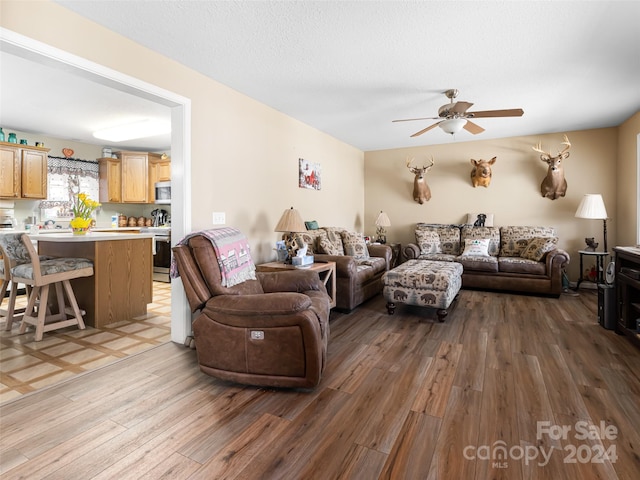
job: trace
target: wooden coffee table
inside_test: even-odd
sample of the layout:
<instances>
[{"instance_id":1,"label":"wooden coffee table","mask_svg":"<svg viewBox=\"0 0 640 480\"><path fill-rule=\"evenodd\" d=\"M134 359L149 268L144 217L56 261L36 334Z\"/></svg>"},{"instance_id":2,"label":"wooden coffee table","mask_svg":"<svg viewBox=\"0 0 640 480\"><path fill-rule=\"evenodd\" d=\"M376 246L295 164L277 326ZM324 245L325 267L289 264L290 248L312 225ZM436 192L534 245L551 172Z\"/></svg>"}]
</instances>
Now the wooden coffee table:
<instances>
[{"instance_id":1,"label":"wooden coffee table","mask_svg":"<svg viewBox=\"0 0 640 480\"><path fill-rule=\"evenodd\" d=\"M308 266L302 267L297 267L279 262L272 262L256 265L256 271L261 272L273 272L287 270L310 270L318 273L321 281L323 282L331 299L330 304L330 308L334 308L336 305L336 262L314 263Z\"/></svg>"}]
</instances>

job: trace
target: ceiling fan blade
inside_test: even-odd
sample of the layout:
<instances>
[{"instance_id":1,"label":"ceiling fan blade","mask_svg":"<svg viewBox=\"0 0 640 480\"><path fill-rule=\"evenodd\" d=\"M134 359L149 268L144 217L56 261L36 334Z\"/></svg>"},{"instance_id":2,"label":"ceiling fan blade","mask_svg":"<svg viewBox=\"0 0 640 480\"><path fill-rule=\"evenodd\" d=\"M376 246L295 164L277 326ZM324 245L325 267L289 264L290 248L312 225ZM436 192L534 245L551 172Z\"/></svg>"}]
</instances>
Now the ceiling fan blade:
<instances>
[{"instance_id":1,"label":"ceiling fan blade","mask_svg":"<svg viewBox=\"0 0 640 480\"><path fill-rule=\"evenodd\" d=\"M502 117L518 117L523 115L524 111L521 109L506 109L504 110L492 110L471 112L467 112L467 115L472 118Z\"/></svg>"},{"instance_id":2,"label":"ceiling fan blade","mask_svg":"<svg viewBox=\"0 0 640 480\"><path fill-rule=\"evenodd\" d=\"M485 130L484 128L474 123L467 119L467 123L465 124L463 128L474 135L477 134L484 132Z\"/></svg>"},{"instance_id":3,"label":"ceiling fan blade","mask_svg":"<svg viewBox=\"0 0 640 480\"><path fill-rule=\"evenodd\" d=\"M454 113L460 114L465 113L472 105L473 107L473 103L468 102L458 101L453 104L451 109L449 109L449 113L451 113L456 114Z\"/></svg>"},{"instance_id":4,"label":"ceiling fan blade","mask_svg":"<svg viewBox=\"0 0 640 480\"><path fill-rule=\"evenodd\" d=\"M418 118L406 119L392 120L392 122L400 122L411 121L424 120L428 120L439 119L439 117L426 117L424 118Z\"/></svg>"},{"instance_id":5,"label":"ceiling fan blade","mask_svg":"<svg viewBox=\"0 0 640 480\"><path fill-rule=\"evenodd\" d=\"M442 122L436 122L436 123L420 131L415 133L416 134L411 135L411 137L416 137L434 128Z\"/></svg>"}]
</instances>

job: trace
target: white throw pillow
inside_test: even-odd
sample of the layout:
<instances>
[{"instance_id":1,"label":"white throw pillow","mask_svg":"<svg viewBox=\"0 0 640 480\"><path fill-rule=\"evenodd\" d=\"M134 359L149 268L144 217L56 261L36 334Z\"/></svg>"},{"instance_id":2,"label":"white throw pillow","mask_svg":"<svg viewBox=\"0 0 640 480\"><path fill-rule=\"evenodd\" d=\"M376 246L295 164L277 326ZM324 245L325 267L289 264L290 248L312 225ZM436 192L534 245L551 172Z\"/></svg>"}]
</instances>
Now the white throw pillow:
<instances>
[{"instance_id":1,"label":"white throw pillow","mask_svg":"<svg viewBox=\"0 0 640 480\"><path fill-rule=\"evenodd\" d=\"M489 256L488 250L490 239L465 239L465 247L462 256Z\"/></svg>"}]
</instances>

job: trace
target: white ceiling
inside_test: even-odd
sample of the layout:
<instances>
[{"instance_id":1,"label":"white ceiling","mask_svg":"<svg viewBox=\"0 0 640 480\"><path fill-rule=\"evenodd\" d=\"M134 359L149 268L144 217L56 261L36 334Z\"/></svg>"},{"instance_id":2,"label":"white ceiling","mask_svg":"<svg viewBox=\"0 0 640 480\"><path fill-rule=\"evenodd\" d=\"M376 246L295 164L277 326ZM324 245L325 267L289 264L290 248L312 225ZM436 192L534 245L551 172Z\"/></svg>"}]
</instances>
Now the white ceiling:
<instances>
[{"instance_id":1,"label":"white ceiling","mask_svg":"<svg viewBox=\"0 0 640 480\"><path fill-rule=\"evenodd\" d=\"M61 5L104 26L364 151L372 150L617 126L640 109L640 2L514 1L152 1L56 0ZM60 74L46 76L45 86L18 74L29 69L8 69L3 53L1 124L91 142L86 135L93 129L116 121L120 113L131 117L169 115L168 108ZM395 119L437 116L437 108L449 101L442 93L451 87L460 90L458 99L475 103L471 110L524 108L524 116L513 118L486 118L474 120L487 130L476 136L464 131L453 138L437 128L415 138L409 137L433 121L391 123ZM167 138L154 140L158 149L167 148ZM22 92L13 103L8 92Z\"/></svg>"}]
</instances>

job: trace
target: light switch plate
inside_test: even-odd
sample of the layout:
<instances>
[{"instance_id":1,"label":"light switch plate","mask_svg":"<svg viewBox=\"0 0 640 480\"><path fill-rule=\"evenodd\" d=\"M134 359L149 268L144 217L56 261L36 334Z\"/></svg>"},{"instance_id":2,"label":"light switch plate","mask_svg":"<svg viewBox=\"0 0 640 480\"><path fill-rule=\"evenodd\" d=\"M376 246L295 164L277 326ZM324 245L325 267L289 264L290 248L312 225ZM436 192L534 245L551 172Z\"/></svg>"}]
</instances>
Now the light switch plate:
<instances>
[{"instance_id":1,"label":"light switch plate","mask_svg":"<svg viewBox=\"0 0 640 480\"><path fill-rule=\"evenodd\" d=\"M213 212L212 224L217 225L225 224L226 222L226 218L225 212Z\"/></svg>"}]
</instances>

